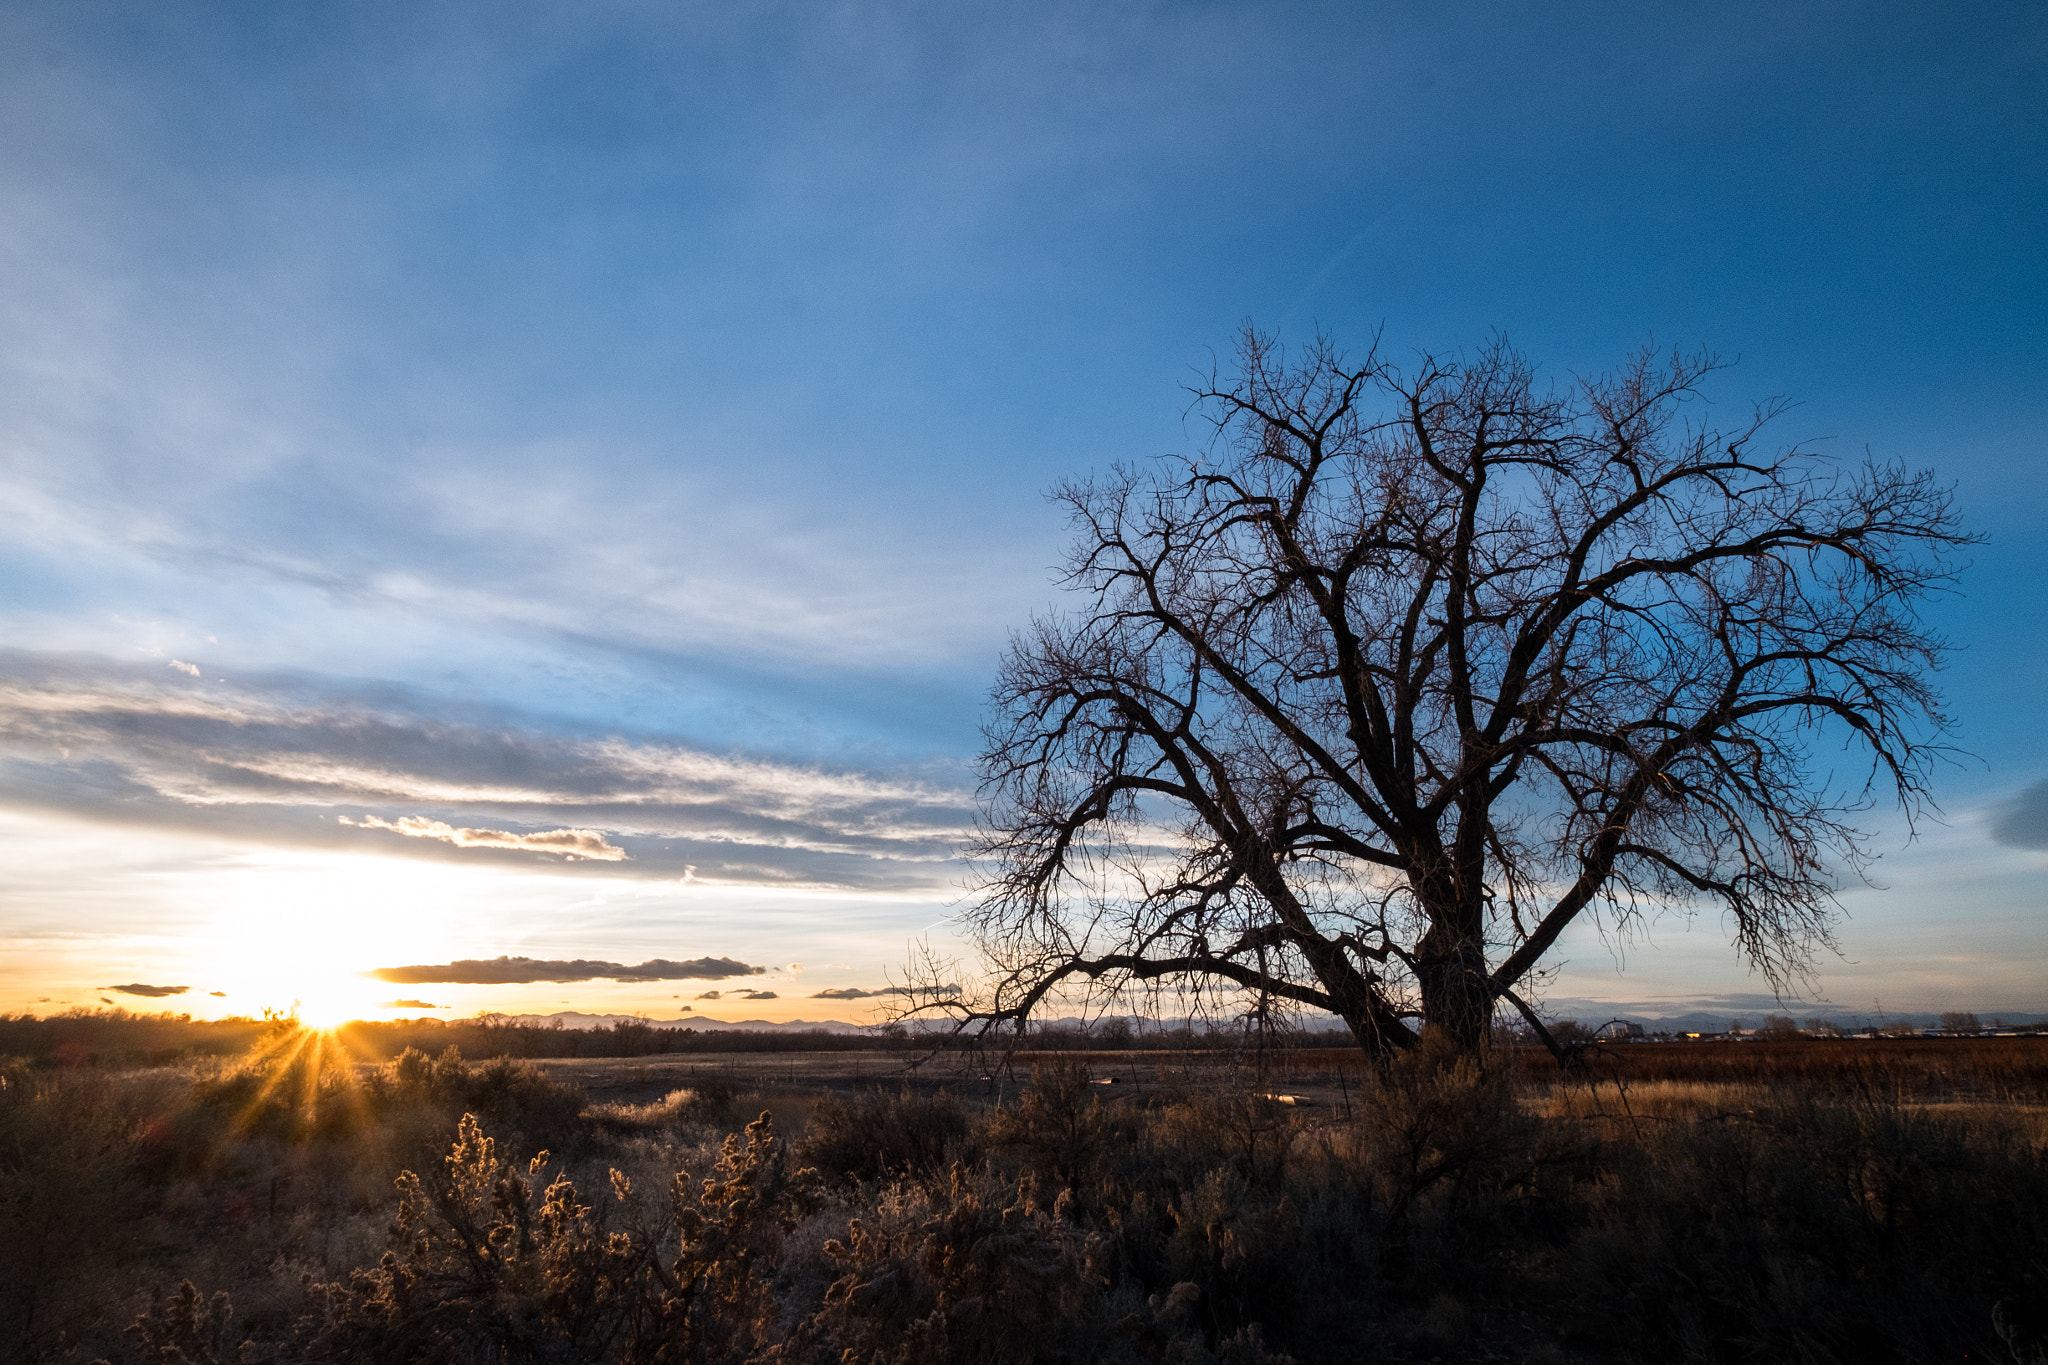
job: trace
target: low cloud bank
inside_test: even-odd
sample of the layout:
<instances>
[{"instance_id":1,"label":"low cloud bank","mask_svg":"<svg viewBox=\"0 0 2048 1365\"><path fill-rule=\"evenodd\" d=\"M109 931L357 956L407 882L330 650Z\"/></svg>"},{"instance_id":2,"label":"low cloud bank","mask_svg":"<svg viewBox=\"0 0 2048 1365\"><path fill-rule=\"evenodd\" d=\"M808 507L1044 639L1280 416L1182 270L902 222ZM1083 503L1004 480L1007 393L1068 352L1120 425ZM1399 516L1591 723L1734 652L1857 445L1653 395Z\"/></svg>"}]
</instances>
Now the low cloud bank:
<instances>
[{"instance_id":1,"label":"low cloud bank","mask_svg":"<svg viewBox=\"0 0 2048 1365\"><path fill-rule=\"evenodd\" d=\"M494 959L457 961L435 965L414 965L374 969L369 976L396 984L486 984L495 985L575 982L606 979L629 983L675 980L716 980L765 974L768 969L727 958L706 957L680 962L656 958L634 966L595 960L545 960L522 957L501 956Z\"/></svg>"},{"instance_id":2,"label":"low cloud bank","mask_svg":"<svg viewBox=\"0 0 2048 1365\"><path fill-rule=\"evenodd\" d=\"M381 1007L389 1009L412 1009L435 1010L443 1009L448 1007L420 1000L408 999L396 999L384 1003Z\"/></svg>"},{"instance_id":3,"label":"low cloud bank","mask_svg":"<svg viewBox=\"0 0 2048 1365\"><path fill-rule=\"evenodd\" d=\"M903 986L890 986L873 989L850 987L832 988L813 993L809 998L832 1000L853 1000L893 996L905 996L917 994L958 995L962 988L957 984L948 984L933 988L914 988Z\"/></svg>"},{"instance_id":4,"label":"low cloud bank","mask_svg":"<svg viewBox=\"0 0 2048 1365\"><path fill-rule=\"evenodd\" d=\"M624 861L628 854L610 843L601 831L569 828L523 834L497 830L454 827L441 821L419 816L406 816L392 822L367 813L360 821L340 816L341 825L391 831L408 837L437 839L458 847L501 848L563 855L572 860L580 858L604 861Z\"/></svg>"},{"instance_id":5,"label":"low cloud bank","mask_svg":"<svg viewBox=\"0 0 2048 1365\"><path fill-rule=\"evenodd\" d=\"M101 990L141 997L158 998L178 995L188 992L192 987L182 985L176 986L155 985L142 983L129 983L120 985L109 985L96 988Z\"/></svg>"}]
</instances>

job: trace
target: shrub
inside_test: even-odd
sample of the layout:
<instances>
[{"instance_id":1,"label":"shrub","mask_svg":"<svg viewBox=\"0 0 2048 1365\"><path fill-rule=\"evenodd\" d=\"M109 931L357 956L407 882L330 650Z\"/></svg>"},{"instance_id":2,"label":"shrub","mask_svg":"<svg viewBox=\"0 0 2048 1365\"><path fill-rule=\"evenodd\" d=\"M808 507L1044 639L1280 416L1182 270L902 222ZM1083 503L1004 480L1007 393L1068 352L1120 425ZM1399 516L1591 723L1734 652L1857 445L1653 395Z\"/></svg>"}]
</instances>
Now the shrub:
<instances>
[{"instance_id":1,"label":"shrub","mask_svg":"<svg viewBox=\"0 0 2048 1365\"><path fill-rule=\"evenodd\" d=\"M530 1062L501 1057L478 1064L466 1064L452 1045L434 1057L409 1047L385 1068L376 1086L380 1107L387 1109L395 1102L416 1104L450 1113L473 1113L526 1145L565 1151L585 1138L586 1128L578 1122L589 1101L580 1088L554 1079Z\"/></svg>"},{"instance_id":2,"label":"shrub","mask_svg":"<svg viewBox=\"0 0 2048 1365\"><path fill-rule=\"evenodd\" d=\"M130 1208L136 1188L136 1120L111 1078L89 1072L36 1072L13 1068L0 1073L0 1358L29 1361L60 1344L101 1308L113 1287L121 1243L110 1236Z\"/></svg>"},{"instance_id":3,"label":"shrub","mask_svg":"<svg viewBox=\"0 0 2048 1365\"><path fill-rule=\"evenodd\" d=\"M645 1290L635 1282L648 1271L660 1234L641 1227L613 1231L614 1205L626 1203L632 1191L614 1171L614 1200L585 1204L572 1180L561 1173L542 1187L549 1154L535 1156L520 1174L503 1157L472 1115L464 1115L444 1169L423 1178L407 1170L398 1178L399 1205L391 1227L391 1247L375 1267L356 1271L344 1282L311 1286L321 1313L309 1350L315 1358L399 1362L485 1358L513 1360L542 1358L552 1346L605 1347L622 1338L643 1314Z\"/></svg>"},{"instance_id":4,"label":"shrub","mask_svg":"<svg viewBox=\"0 0 2048 1365\"><path fill-rule=\"evenodd\" d=\"M1020 1155L1028 1168L1057 1185L1071 1185L1094 1165L1111 1131L1085 1060L1060 1058L1033 1063L1032 1080L1014 1109L997 1111L988 1122L989 1142Z\"/></svg>"},{"instance_id":5,"label":"shrub","mask_svg":"<svg viewBox=\"0 0 2048 1365\"><path fill-rule=\"evenodd\" d=\"M1103 1243L1067 1219L1071 1200L1042 1201L1031 1176L1013 1182L956 1165L944 1189L899 1185L876 1203L869 1217L852 1219L845 1238L828 1241L823 1248L841 1270L818 1310L798 1325L793 1344L797 1358L828 1358L852 1365L905 1361L1015 1362L1100 1359L1114 1322L1101 1290Z\"/></svg>"},{"instance_id":6,"label":"shrub","mask_svg":"<svg viewBox=\"0 0 2048 1365\"><path fill-rule=\"evenodd\" d=\"M926 1175L943 1169L951 1160L973 1159L968 1114L947 1092L923 1095L906 1088L892 1096L878 1090L843 1100L829 1097L815 1106L800 1150L804 1160L834 1180L879 1180L898 1174Z\"/></svg>"},{"instance_id":7,"label":"shrub","mask_svg":"<svg viewBox=\"0 0 2048 1365\"><path fill-rule=\"evenodd\" d=\"M387 1362L593 1360L744 1359L761 1343L774 1319L768 1288L783 1234L814 1207L815 1176L792 1165L765 1112L740 1138L729 1136L710 1176L699 1185L678 1171L657 1216L635 1198L631 1181L615 1168L609 1172L610 1196L587 1204L566 1172L540 1184L552 1163L544 1151L516 1170L472 1115L464 1115L443 1169L424 1177L402 1173L390 1245L376 1266L351 1272L346 1281L308 1285L319 1310L300 1349L312 1359ZM673 1237L676 1252L665 1266L660 1254Z\"/></svg>"},{"instance_id":8,"label":"shrub","mask_svg":"<svg viewBox=\"0 0 2048 1365\"><path fill-rule=\"evenodd\" d=\"M148 1307L126 1331L135 1337L142 1360L163 1365L224 1365L233 1310L229 1295L218 1291L205 1300L189 1279L185 1281L172 1293Z\"/></svg>"}]
</instances>

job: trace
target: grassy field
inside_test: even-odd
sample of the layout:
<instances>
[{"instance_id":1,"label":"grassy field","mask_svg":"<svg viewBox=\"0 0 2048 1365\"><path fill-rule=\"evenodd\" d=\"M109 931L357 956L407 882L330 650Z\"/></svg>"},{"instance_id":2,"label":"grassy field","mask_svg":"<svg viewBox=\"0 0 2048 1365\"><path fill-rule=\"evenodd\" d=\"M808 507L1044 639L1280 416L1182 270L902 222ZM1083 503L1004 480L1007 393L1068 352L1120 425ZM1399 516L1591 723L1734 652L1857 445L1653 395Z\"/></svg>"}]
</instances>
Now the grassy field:
<instances>
[{"instance_id":1,"label":"grassy field","mask_svg":"<svg viewBox=\"0 0 2048 1365\"><path fill-rule=\"evenodd\" d=\"M274 1029L245 1054L148 1068L12 1064L0 1069L0 1359L30 1361L952 1361L2040 1361L2048 1336L2048 1039L1623 1045L1564 1075L1546 1055L1509 1050L1476 1064L1427 1055L1379 1076L1342 1051L919 1054L846 1051L467 1061L449 1052L368 1064L315 1036Z\"/></svg>"}]
</instances>

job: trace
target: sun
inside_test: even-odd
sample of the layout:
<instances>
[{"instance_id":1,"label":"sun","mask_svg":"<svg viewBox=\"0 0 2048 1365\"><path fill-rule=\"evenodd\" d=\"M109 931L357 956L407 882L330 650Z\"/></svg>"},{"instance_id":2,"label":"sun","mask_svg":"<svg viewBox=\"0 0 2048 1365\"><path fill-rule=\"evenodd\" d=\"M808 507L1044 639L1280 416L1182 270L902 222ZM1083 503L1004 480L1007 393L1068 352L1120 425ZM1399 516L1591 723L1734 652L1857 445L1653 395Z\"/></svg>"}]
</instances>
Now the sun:
<instances>
[{"instance_id":1,"label":"sun","mask_svg":"<svg viewBox=\"0 0 2048 1365\"><path fill-rule=\"evenodd\" d=\"M232 997L296 1019L304 1028L330 1030L354 1020L383 1018L389 1011L378 997L389 989L347 966L318 960L314 955L306 954L290 959L246 964L237 972Z\"/></svg>"},{"instance_id":2,"label":"sun","mask_svg":"<svg viewBox=\"0 0 2048 1365\"><path fill-rule=\"evenodd\" d=\"M294 1003L294 1012L303 1026L319 1030L331 1030L352 1020L374 1015L376 1009L369 1001L349 998L362 993L334 989L326 983L319 983L327 989L317 987L298 997Z\"/></svg>"},{"instance_id":3,"label":"sun","mask_svg":"<svg viewBox=\"0 0 2048 1365\"><path fill-rule=\"evenodd\" d=\"M323 1031L354 1020L388 1018L391 987L369 975L376 967L397 960L431 960L409 955L438 948L430 932L437 919L433 898L441 885L408 869L390 868L380 861L289 858L238 866L222 879L203 970L235 1008L253 1014L258 1008L295 1016L306 1027Z\"/></svg>"}]
</instances>

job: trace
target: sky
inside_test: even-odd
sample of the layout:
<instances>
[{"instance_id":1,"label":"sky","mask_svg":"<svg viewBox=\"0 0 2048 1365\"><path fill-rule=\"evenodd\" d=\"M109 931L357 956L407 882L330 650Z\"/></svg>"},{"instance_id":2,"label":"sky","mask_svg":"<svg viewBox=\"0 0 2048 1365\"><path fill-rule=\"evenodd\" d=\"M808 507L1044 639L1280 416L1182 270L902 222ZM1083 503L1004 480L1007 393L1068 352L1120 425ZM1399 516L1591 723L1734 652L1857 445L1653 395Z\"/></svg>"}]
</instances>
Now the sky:
<instances>
[{"instance_id":1,"label":"sky","mask_svg":"<svg viewBox=\"0 0 2048 1365\"><path fill-rule=\"evenodd\" d=\"M2041 736L2048 429L2048 10L2029 4L1467 4L359 3L331 6L78 0L0 5L0 1010L99 1006L315 1016L575 1010L726 1019L868 1019L919 940L954 950L982 704L1008 634L1055 605L1064 524L1042 495L1056 479L1199 446L1186 395L1248 321L1294 342L1323 331L1354 350L1458 352L1503 334L1561 382L1649 345L1709 348L1736 362L1709 391L1723 412L1786 395L1778 438L1936 470L1983 544L1933 618L1958 646L1943 677L1960 754L1937 774L1938 821L1871 812L1876 884L1847 890L1840 953L1817 963L1816 1008L2048 1010L2048 745ZM1684 1005L1761 998L1718 916L1704 911L1625 942L1575 929L1554 956L1558 997Z\"/></svg>"}]
</instances>

